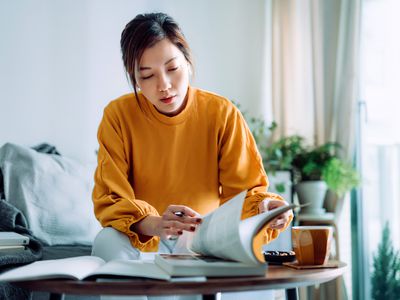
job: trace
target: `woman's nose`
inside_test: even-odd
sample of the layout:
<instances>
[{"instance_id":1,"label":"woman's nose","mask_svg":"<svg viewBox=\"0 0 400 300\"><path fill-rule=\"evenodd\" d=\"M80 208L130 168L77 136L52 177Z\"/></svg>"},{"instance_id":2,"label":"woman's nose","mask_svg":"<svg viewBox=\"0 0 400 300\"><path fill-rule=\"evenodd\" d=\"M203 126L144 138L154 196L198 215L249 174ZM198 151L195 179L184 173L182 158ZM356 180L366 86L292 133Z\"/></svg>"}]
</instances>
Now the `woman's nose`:
<instances>
[{"instance_id":1,"label":"woman's nose","mask_svg":"<svg viewBox=\"0 0 400 300\"><path fill-rule=\"evenodd\" d=\"M171 84L170 80L168 76L164 74L165 75L160 75L158 81L158 90L161 92L165 91L171 88Z\"/></svg>"}]
</instances>

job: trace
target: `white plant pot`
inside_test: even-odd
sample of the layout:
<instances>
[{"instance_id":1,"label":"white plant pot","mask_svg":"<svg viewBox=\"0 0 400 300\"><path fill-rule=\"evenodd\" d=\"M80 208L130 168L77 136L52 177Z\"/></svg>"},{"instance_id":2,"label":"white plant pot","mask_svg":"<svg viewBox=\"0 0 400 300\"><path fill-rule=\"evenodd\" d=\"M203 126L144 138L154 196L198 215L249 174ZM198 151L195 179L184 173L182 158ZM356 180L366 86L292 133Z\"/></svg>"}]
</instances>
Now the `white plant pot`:
<instances>
[{"instance_id":1,"label":"white plant pot","mask_svg":"<svg viewBox=\"0 0 400 300\"><path fill-rule=\"evenodd\" d=\"M309 205L301 209L301 213L308 214L312 214L317 215L326 213L323 207L326 194L328 189L327 184L323 181L304 181L306 182L301 182L295 185L295 190L298 196L299 202L300 204L304 204L309 203Z\"/></svg>"}]
</instances>

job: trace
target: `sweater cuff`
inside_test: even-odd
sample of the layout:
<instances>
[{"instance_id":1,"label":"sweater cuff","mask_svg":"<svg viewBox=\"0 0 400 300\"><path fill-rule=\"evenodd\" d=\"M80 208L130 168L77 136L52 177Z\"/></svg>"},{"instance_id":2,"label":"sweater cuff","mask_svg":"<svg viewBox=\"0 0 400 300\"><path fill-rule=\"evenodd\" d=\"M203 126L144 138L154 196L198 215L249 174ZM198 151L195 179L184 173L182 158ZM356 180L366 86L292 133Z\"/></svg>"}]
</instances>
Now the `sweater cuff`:
<instances>
[{"instance_id":1,"label":"sweater cuff","mask_svg":"<svg viewBox=\"0 0 400 300\"><path fill-rule=\"evenodd\" d=\"M285 201L280 195L272 193L266 192L268 193L259 193L248 196L245 201L245 204L242 211L242 220L260 213L259 208L260 202L267 198L273 200L278 200ZM281 232L285 231L293 220L293 213L290 213L289 219L285 225L282 229L272 229L265 226L262 232L264 232L264 244L267 244L274 240L278 237Z\"/></svg>"},{"instance_id":2,"label":"sweater cuff","mask_svg":"<svg viewBox=\"0 0 400 300\"><path fill-rule=\"evenodd\" d=\"M134 247L140 251L145 252L154 252L158 251L158 249L160 238L157 236L149 236L143 235L131 230L131 226L135 223L140 221L146 217L150 215L151 214L147 214L142 216L138 219L131 218L126 221L126 233L129 237L131 243L133 247Z\"/></svg>"}]
</instances>

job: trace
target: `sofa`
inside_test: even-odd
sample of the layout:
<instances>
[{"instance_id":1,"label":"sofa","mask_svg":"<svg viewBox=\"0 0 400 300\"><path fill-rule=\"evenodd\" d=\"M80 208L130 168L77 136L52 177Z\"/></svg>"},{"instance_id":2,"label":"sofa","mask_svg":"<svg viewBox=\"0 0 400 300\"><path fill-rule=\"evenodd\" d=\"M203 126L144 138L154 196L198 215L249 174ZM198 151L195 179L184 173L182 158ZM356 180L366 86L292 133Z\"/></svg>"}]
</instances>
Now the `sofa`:
<instances>
[{"instance_id":1,"label":"sofa","mask_svg":"<svg viewBox=\"0 0 400 300\"><path fill-rule=\"evenodd\" d=\"M29 254L35 253L29 257L31 261L39 259L43 260L63 258L84 255L90 255L92 241L101 227L94 215L91 197L95 164L85 164L60 155L54 147L47 144L43 144L33 148L7 143L0 148L0 195L1 201L5 201L8 207L15 208L16 214L22 215L17 219L23 219L22 225L26 224L27 233L31 234L32 241L38 241L41 247L30 250ZM30 295L32 300L48 299L48 294L35 292ZM78 296L66 296L65 300L80 299L97 299L100 297ZM0 291L7 292L7 287L4 283L0 283ZM25 264L29 260L20 261Z\"/></svg>"},{"instance_id":2,"label":"sofa","mask_svg":"<svg viewBox=\"0 0 400 300\"><path fill-rule=\"evenodd\" d=\"M31 261L39 259L43 260L64 258L85 255L90 255L92 242L97 234L101 229L99 222L95 219L91 197L94 182L93 181L96 164L87 164L62 156L52 145L44 144L31 148L10 143L6 143L0 149L0 196L10 207L14 207L18 213L22 215L26 222L29 232L41 245L40 254L32 257ZM291 250L290 229L272 243L265 246L265 250ZM291 200L290 174L270 177L272 191L276 190L275 185L285 183L286 199ZM96 296L86 296L66 295L65 300L96 300L100 298ZM33 300L49 299L48 293L35 292L30 295ZM4 283L0 283L0 299L3 299L1 293Z\"/></svg>"}]
</instances>

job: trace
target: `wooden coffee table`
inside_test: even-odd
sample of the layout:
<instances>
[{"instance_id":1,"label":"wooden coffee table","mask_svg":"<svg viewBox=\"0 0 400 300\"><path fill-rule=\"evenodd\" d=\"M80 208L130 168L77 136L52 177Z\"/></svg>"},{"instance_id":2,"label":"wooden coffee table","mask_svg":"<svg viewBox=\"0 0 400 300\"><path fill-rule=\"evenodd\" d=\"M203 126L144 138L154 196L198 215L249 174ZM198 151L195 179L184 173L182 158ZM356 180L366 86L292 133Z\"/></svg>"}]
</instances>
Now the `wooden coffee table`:
<instances>
[{"instance_id":1,"label":"wooden coffee table","mask_svg":"<svg viewBox=\"0 0 400 300\"><path fill-rule=\"evenodd\" d=\"M53 280L48 280L17 282L13 283L20 287L33 291L39 291L50 292L50 300L63 299L64 294L85 295L173 295L196 294L202 294L204 300L216 299L216 295L221 292L234 292L256 290L286 289L287 300L298 299L298 287L314 285L330 281L344 274L347 268L345 263L340 263L339 268L297 270L284 266L277 266L273 265L269 266L266 276L254 277L238 277L210 278L205 282L174 282L145 279L125 279L99 282L93 281Z\"/></svg>"}]
</instances>

